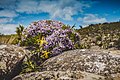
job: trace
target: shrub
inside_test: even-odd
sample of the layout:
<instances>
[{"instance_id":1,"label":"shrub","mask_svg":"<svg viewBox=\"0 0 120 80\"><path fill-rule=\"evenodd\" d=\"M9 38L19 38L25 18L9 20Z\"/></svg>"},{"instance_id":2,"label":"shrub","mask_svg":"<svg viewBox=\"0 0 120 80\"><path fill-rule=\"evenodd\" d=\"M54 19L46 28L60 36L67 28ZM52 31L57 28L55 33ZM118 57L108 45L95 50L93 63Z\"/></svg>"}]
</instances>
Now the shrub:
<instances>
[{"instance_id":1,"label":"shrub","mask_svg":"<svg viewBox=\"0 0 120 80\"><path fill-rule=\"evenodd\" d=\"M23 42L24 42L26 46L32 46L32 48L36 50L36 49L40 49L41 50L37 52L40 52L42 50L46 51L50 51L49 52L54 54L58 54L64 51L72 49L75 49L79 42L79 36L73 29L68 26L67 26L62 23L58 21L46 20L41 20L43 21L33 22L24 32L24 37Z\"/></svg>"},{"instance_id":2,"label":"shrub","mask_svg":"<svg viewBox=\"0 0 120 80\"><path fill-rule=\"evenodd\" d=\"M24 37L23 39L22 37L22 44L23 46L27 46L30 47L30 51L31 50L33 54L37 54L38 55L40 60L42 59L46 59L50 57L51 56L53 56L61 53L61 52L73 49L79 48L79 43L80 39L79 34L76 33L73 28L70 28L70 26L67 26L62 23L58 21L46 20L41 20L43 21L34 22L31 24L30 25L27 29L25 29L23 33Z\"/></svg>"}]
</instances>

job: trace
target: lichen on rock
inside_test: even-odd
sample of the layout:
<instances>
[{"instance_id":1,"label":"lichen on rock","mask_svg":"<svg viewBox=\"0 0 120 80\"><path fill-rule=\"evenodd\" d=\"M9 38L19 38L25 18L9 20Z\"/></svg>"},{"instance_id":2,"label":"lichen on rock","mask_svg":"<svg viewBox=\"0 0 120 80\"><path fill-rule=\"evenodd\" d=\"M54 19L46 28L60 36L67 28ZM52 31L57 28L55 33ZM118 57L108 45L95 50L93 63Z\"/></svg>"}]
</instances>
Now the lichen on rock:
<instances>
[{"instance_id":1,"label":"lichen on rock","mask_svg":"<svg viewBox=\"0 0 120 80\"><path fill-rule=\"evenodd\" d=\"M98 50L82 49L83 50L78 49L76 50L67 51L63 53L62 54L55 57L51 58L46 61L41 65L43 69L41 70L44 71L83 71L92 73L104 76L110 76L111 74L115 74L120 73L120 54L113 54L112 52L105 50Z\"/></svg>"},{"instance_id":2,"label":"lichen on rock","mask_svg":"<svg viewBox=\"0 0 120 80\"><path fill-rule=\"evenodd\" d=\"M22 75L17 76L11 80L105 80L103 76L97 75L90 73L83 72L79 71L45 71L41 72L35 72L24 74L20 74Z\"/></svg>"},{"instance_id":3,"label":"lichen on rock","mask_svg":"<svg viewBox=\"0 0 120 80\"><path fill-rule=\"evenodd\" d=\"M24 49L21 47L20 47L13 45L0 45L0 80L5 79L9 79L13 77L18 74L19 74L19 73L21 70L20 71L21 67L22 61L24 58L25 54L30 53L29 51Z\"/></svg>"}]
</instances>

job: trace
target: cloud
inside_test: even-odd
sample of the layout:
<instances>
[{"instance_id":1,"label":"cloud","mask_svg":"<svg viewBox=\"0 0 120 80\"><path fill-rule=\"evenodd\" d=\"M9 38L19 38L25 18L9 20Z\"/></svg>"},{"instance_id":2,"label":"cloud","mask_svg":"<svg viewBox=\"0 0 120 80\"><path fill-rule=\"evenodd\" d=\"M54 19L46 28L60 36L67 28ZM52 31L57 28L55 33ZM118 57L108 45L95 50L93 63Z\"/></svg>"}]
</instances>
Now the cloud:
<instances>
[{"instance_id":1,"label":"cloud","mask_svg":"<svg viewBox=\"0 0 120 80\"><path fill-rule=\"evenodd\" d=\"M2 24L6 25L4 24L9 23L13 21L14 17L17 17L18 15L15 11L7 10L2 9L4 10L0 10L0 25L4 25ZM8 27L9 29L9 26Z\"/></svg>"},{"instance_id":2,"label":"cloud","mask_svg":"<svg viewBox=\"0 0 120 80\"><path fill-rule=\"evenodd\" d=\"M80 17L76 20L78 21L82 21L84 19Z\"/></svg>"},{"instance_id":3,"label":"cloud","mask_svg":"<svg viewBox=\"0 0 120 80\"><path fill-rule=\"evenodd\" d=\"M14 9L16 8L16 4L18 0L0 0L0 8L9 9L15 10Z\"/></svg>"},{"instance_id":4,"label":"cloud","mask_svg":"<svg viewBox=\"0 0 120 80\"><path fill-rule=\"evenodd\" d=\"M91 24L102 23L107 22L106 18L101 17L97 17L99 16L95 14L86 14L83 18L79 17L77 20L77 21L81 21L83 24L88 25L86 24Z\"/></svg>"},{"instance_id":5,"label":"cloud","mask_svg":"<svg viewBox=\"0 0 120 80\"><path fill-rule=\"evenodd\" d=\"M9 10L0 10L0 17L15 17L19 15L14 11L10 10Z\"/></svg>"},{"instance_id":6,"label":"cloud","mask_svg":"<svg viewBox=\"0 0 120 80\"><path fill-rule=\"evenodd\" d=\"M5 23L10 22L14 19L10 18L0 18L0 23Z\"/></svg>"},{"instance_id":7,"label":"cloud","mask_svg":"<svg viewBox=\"0 0 120 80\"><path fill-rule=\"evenodd\" d=\"M86 3L78 1L79 0L40 0L42 1L34 0L35 1L31 0L27 1L28 0L24 1L26 0L22 0L18 2L17 6L16 11L22 13L34 14L39 13L47 13L51 16L49 17L53 19L56 18L60 18L64 20L73 20L73 17L71 16L75 15L80 12L83 12L83 9L89 7L90 7L90 5Z\"/></svg>"},{"instance_id":8,"label":"cloud","mask_svg":"<svg viewBox=\"0 0 120 80\"><path fill-rule=\"evenodd\" d=\"M59 18L65 20L73 20L73 17L72 16L76 15L76 14L84 12L84 9L90 7L90 2L88 5L88 1L84 2L86 1L72 0L28 0L30 1L26 0L1 0L0 3L0 18L1 16L6 17L17 17L19 13L35 14L44 13L48 13L51 19L54 19Z\"/></svg>"},{"instance_id":9,"label":"cloud","mask_svg":"<svg viewBox=\"0 0 120 80\"><path fill-rule=\"evenodd\" d=\"M18 25L16 24L12 24L12 23L16 16L17 18L24 15L25 12L25 16L27 14L35 14L44 13L48 13L50 19L55 19L59 18L57 19L68 20L73 20L73 16L79 14L83 13L84 11L84 9L89 8L91 5L88 1L84 2L86 1L74 0L28 0L30 1L26 0L0 0L0 33L9 34L11 34L15 33L15 30ZM16 21L14 22L18 23L18 21Z\"/></svg>"},{"instance_id":10,"label":"cloud","mask_svg":"<svg viewBox=\"0 0 120 80\"><path fill-rule=\"evenodd\" d=\"M100 18L96 15L92 14L88 14L83 18L83 22L86 23L102 23L107 21L106 18Z\"/></svg>"},{"instance_id":11,"label":"cloud","mask_svg":"<svg viewBox=\"0 0 120 80\"><path fill-rule=\"evenodd\" d=\"M38 2L35 0L31 0L27 1L25 0L21 0L17 3L17 7L16 11L19 12L24 13L24 12L29 14L38 13L38 9L39 5L38 7L39 0Z\"/></svg>"},{"instance_id":12,"label":"cloud","mask_svg":"<svg viewBox=\"0 0 120 80\"><path fill-rule=\"evenodd\" d=\"M0 33L5 34L15 34L16 26L17 28L18 24L0 24Z\"/></svg>"}]
</instances>

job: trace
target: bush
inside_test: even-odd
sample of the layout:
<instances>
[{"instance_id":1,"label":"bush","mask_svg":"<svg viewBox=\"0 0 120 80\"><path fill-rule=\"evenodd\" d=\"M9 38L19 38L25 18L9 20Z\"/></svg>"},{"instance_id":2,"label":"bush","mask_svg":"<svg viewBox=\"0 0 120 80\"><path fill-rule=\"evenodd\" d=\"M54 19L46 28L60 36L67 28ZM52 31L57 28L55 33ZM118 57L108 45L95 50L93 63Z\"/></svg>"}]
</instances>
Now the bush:
<instances>
[{"instance_id":1,"label":"bush","mask_svg":"<svg viewBox=\"0 0 120 80\"><path fill-rule=\"evenodd\" d=\"M79 34L76 33L73 29L68 26L67 26L62 23L58 21L46 20L41 20L43 21L34 22L25 30L23 34L24 34L23 44L24 42L25 44L25 46L31 46L33 49L34 50L36 51L36 49L38 50L39 48L39 51L36 52L40 52L41 50L48 51L51 53L56 54L58 54L64 51L77 48L78 46L77 47L75 46L79 44Z\"/></svg>"},{"instance_id":2,"label":"bush","mask_svg":"<svg viewBox=\"0 0 120 80\"><path fill-rule=\"evenodd\" d=\"M24 35L22 39L22 43L20 43L24 46L26 46L30 47L30 51L31 50L33 54L35 54L39 55L40 61L42 57L42 59L46 59L50 57L50 56L54 56L59 54L63 52L64 51L70 50L73 49L79 48L79 43L80 39L79 34L76 33L73 28L70 28L70 26L67 26L62 23L58 21L46 20L41 20L43 21L34 22L31 24L30 25L28 28L24 30L23 35Z\"/></svg>"}]
</instances>

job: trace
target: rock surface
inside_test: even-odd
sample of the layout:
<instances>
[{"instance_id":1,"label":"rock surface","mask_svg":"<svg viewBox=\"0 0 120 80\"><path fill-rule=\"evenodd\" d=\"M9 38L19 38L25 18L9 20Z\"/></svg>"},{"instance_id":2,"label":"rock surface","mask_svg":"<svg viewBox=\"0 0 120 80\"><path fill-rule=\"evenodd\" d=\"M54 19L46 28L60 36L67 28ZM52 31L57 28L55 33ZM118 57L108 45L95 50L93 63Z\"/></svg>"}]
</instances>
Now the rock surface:
<instances>
[{"instance_id":1,"label":"rock surface","mask_svg":"<svg viewBox=\"0 0 120 80\"><path fill-rule=\"evenodd\" d=\"M11 78L19 73L22 62L22 61L24 58L25 54L29 53L30 52L20 47L13 45L0 45L0 80L5 79L6 80Z\"/></svg>"},{"instance_id":2,"label":"rock surface","mask_svg":"<svg viewBox=\"0 0 120 80\"><path fill-rule=\"evenodd\" d=\"M46 71L42 72L35 72L24 74L20 74L22 75L17 76L11 80L104 80L106 79L102 76L97 75L89 73L78 71Z\"/></svg>"},{"instance_id":3,"label":"rock surface","mask_svg":"<svg viewBox=\"0 0 120 80\"><path fill-rule=\"evenodd\" d=\"M33 72L19 75L12 79L15 80L26 80L24 79L31 80L120 80L120 52L119 50L115 51L105 50L97 49L99 50L89 49L77 49L79 50L75 50L67 51L57 56L51 58L44 62L41 66L42 67L40 71L41 72Z\"/></svg>"},{"instance_id":4,"label":"rock surface","mask_svg":"<svg viewBox=\"0 0 120 80\"><path fill-rule=\"evenodd\" d=\"M97 50L83 49L79 50L80 49L76 50L73 50L62 53L62 54L55 57L51 58L44 62L41 66L42 66L42 70L40 71L84 71L88 72L93 73L104 76L111 76L109 75L120 73L120 51L116 52L116 53L113 51L101 50Z\"/></svg>"}]
</instances>

